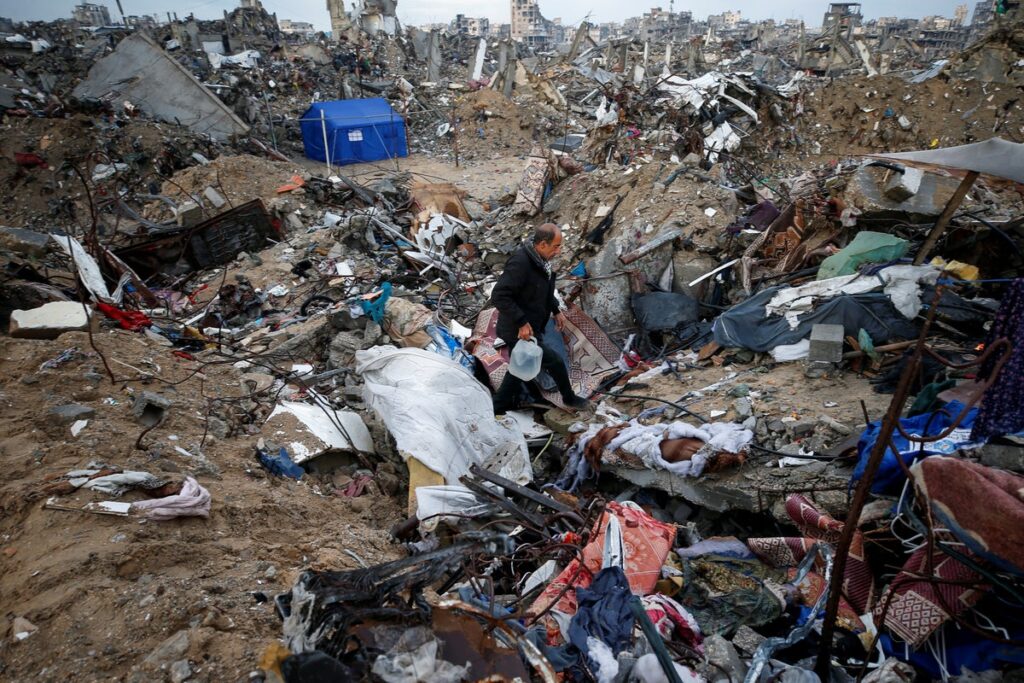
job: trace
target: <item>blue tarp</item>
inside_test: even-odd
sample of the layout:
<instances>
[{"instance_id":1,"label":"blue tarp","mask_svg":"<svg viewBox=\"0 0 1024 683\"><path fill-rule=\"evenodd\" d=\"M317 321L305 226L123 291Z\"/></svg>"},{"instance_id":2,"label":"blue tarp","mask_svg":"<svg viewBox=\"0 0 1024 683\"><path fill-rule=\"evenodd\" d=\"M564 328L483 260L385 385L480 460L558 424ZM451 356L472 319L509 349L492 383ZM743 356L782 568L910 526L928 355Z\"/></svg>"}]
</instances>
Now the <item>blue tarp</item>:
<instances>
[{"instance_id":1,"label":"blue tarp","mask_svg":"<svg viewBox=\"0 0 1024 683\"><path fill-rule=\"evenodd\" d=\"M338 165L387 159L407 156L407 146L404 119L392 109L389 103L383 98L347 100L314 103L303 115L300 123L306 158ZM324 135L325 128L330 155L325 154Z\"/></svg>"},{"instance_id":2,"label":"blue tarp","mask_svg":"<svg viewBox=\"0 0 1024 683\"><path fill-rule=\"evenodd\" d=\"M970 433L979 408L972 408L959 426L943 439L922 444L917 442L911 443L897 430L893 432L892 440L899 453L899 457L893 450L892 444L885 452L870 490L875 494L897 493L907 477L899 463L897 456L909 467L919 458L934 455L951 455L960 448L971 448L981 444L971 440ZM953 400L942 410L901 419L900 424L907 433L913 436L936 435L948 429L955 419L964 409L964 404ZM858 441L859 460L851 479L851 487L859 480L865 471L869 457L881 431L881 420L869 424Z\"/></svg>"}]
</instances>

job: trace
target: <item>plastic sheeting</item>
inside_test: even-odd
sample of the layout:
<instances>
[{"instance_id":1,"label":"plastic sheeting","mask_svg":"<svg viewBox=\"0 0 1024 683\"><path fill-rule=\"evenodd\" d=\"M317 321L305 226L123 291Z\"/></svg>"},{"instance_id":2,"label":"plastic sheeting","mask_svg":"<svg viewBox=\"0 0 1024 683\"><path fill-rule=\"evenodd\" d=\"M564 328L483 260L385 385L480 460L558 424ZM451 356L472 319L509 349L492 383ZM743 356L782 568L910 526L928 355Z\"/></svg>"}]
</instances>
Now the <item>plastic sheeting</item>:
<instances>
[{"instance_id":1,"label":"plastic sheeting","mask_svg":"<svg viewBox=\"0 0 1024 683\"><path fill-rule=\"evenodd\" d=\"M979 411L976 407L968 411L959 426L943 439L924 443L910 442L897 429L892 436L892 444L886 449L871 487L872 492L878 494L896 491L906 478L903 467L899 464L897 457L910 466L916 459L933 455L951 455L958 450L974 448L982 444L971 439L971 429ZM954 400L942 410L934 413L927 413L899 420L902 428L910 436L935 435L942 433L952 425L953 421L964 409L964 405ZM870 454L881 431L881 420L869 424L862 434L858 443L859 461L852 476L851 484L857 482L865 471ZM894 444L899 456L893 449Z\"/></svg>"},{"instance_id":2,"label":"plastic sheeting","mask_svg":"<svg viewBox=\"0 0 1024 683\"><path fill-rule=\"evenodd\" d=\"M491 395L485 387L466 373L460 365L429 351L413 348L400 349L390 346L380 346L356 353L356 370L364 379L364 400L383 420L404 458L415 457L427 467L443 476L447 484L456 485L472 464L478 464L522 485L532 480L532 470L525 440L513 421L498 422L493 413Z\"/></svg>"},{"instance_id":3,"label":"plastic sheeting","mask_svg":"<svg viewBox=\"0 0 1024 683\"><path fill-rule=\"evenodd\" d=\"M841 295L821 303L814 310L801 314L795 328L782 316L766 316L765 306L781 288L773 288L760 293L726 311L715 320L713 327L714 340L722 346L744 348L764 353L778 346L794 344L809 337L813 325L817 323L842 324L845 335L856 336L863 327L873 339L893 340L915 338L919 330L896 310L888 296L881 293L869 293L853 295Z\"/></svg>"},{"instance_id":4,"label":"plastic sheeting","mask_svg":"<svg viewBox=\"0 0 1024 683\"><path fill-rule=\"evenodd\" d=\"M982 142L940 149L900 153L869 155L879 158L896 160L913 165L971 171L1024 183L1024 144L1014 143L998 138L992 138Z\"/></svg>"},{"instance_id":5,"label":"plastic sheeting","mask_svg":"<svg viewBox=\"0 0 1024 683\"><path fill-rule=\"evenodd\" d=\"M631 302L634 313L639 324L644 330L651 332L662 332L674 330L688 323L696 322L699 318L699 306L696 300L683 294L668 292L655 292L645 295L634 295Z\"/></svg>"},{"instance_id":6,"label":"plastic sheeting","mask_svg":"<svg viewBox=\"0 0 1024 683\"><path fill-rule=\"evenodd\" d=\"M858 267L865 263L883 263L893 261L904 256L909 248L909 241L888 234L869 231L860 231L849 244L838 252L828 257L821 263L817 276L818 281L841 275L847 275L855 273Z\"/></svg>"},{"instance_id":7,"label":"plastic sheeting","mask_svg":"<svg viewBox=\"0 0 1024 683\"><path fill-rule=\"evenodd\" d=\"M938 269L930 266L894 265L881 269L874 275L850 274L807 283L801 286L782 288L766 305L766 312L770 315L784 315L792 327L797 327L801 313L812 309L818 301L842 294L858 294L874 291L880 288L890 297L894 306L908 319L913 319L919 313L921 306L921 283L934 285L940 273Z\"/></svg>"}]
</instances>

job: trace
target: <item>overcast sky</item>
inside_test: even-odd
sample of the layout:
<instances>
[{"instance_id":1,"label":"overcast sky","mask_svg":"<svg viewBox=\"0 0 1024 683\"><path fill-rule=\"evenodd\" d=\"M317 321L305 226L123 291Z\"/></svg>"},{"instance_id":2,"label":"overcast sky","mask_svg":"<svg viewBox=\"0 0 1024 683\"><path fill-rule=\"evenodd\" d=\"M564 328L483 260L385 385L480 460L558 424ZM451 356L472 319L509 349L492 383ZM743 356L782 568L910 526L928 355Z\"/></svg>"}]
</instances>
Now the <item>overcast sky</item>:
<instances>
[{"instance_id":1,"label":"overcast sky","mask_svg":"<svg viewBox=\"0 0 1024 683\"><path fill-rule=\"evenodd\" d=\"M702 19L710 13L718 13L729 8L740 10L745 18L757 19L774 18L778 20L790 18L802 19L810 26L819 26L828 3L809 0L777 0L773 3L757 2L753 0L727 0L727 2L676 2L675 10L690 10L695 18ZM404 24L411 25L448 21L458 13L474 16L485 16L495 23L509 23L509 0L398 0L398 17ZM560 17L566 24L575 24L589 15L592 22L617 21L640 14L648 9L647 4L627 3L617 0L540 0L541 11L549 18ZM163 17L166 11L176 11L180 18L192 12L199 18L214 18L222 16L222 11L239 5L235 0L121 0L126 14L158 14ZM915 18L935 14L952 17L954 8L958 3L954 0L910 0L902 3L867 2L861 10L866 18L897 15ZM50 20L70 16L75 0L36 0L29 2L2 0L0 4L0 16L7 16L16 20ZM279 19L309 21L319 30L329 30L329 18L325 0L262 0L268 12L276 12ZM97 4L107 4L113 20L118 20L116 0L99 0ZM968 7L973 10L973 1Z\"/></svg>"}]
</instances>

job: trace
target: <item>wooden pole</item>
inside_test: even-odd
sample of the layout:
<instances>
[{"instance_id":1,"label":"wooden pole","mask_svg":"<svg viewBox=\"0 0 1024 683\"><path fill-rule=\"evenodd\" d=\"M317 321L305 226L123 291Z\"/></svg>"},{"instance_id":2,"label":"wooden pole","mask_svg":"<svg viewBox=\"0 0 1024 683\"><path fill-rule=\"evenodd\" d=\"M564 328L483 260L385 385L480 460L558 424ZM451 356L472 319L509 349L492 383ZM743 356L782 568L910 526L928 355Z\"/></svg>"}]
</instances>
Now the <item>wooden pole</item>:
<instances>
[{"instance_id":1,"label":"wooden pole","mask_svg":"<svg viewBox=\"0 0 1024 683\"><path fill-rule=\"evenodd\" d=\"M965 176L946 205L942 213L919 250L913 262L914 265L921 265L945 230L953 215L959 207L963 199L980 174L975 171L969 171Z\"/></svg>"}]
</instances>

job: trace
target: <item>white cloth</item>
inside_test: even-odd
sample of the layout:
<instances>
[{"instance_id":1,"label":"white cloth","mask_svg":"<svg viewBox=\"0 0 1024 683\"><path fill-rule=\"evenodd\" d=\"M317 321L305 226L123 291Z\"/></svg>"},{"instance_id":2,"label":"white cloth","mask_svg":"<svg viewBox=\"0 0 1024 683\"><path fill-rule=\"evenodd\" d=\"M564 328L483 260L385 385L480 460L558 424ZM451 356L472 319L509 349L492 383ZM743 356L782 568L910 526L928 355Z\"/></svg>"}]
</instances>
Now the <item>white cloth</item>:
<instances>
[{"instance_id":1,"label":"white cloth","mask_svg":"<svg viewBox=\"0 0 1024 683\"><path fill-rule=\"evenodd\" d=\"M620 449L641 458L647 466L656 466L682 476L700 477L710 456L718 452L738 453L753 439L753 432L735 423L716 422L706 424L698 428L683 422L644 425L631 420L630 425L621 431L605 448L610 451ZM695 438L706 443L689 461L670 463L662 457L660 445L663 440Z\"/></svg>"},{"instance_id":2,"label":"white cloth","mask_svg":"<svg viewBox=\"0 0 1024 683\"><path fill-rule=\"evenodd\" d=\"M936 284L940 270L932 266L895 265L881 269L874 277L859 274L845 275L807 283L797 287L791 287L778 292L766 305L766 315L783 315L793 330L799 326L799 319L802 314L813 309L818 300L833 298L841 294L857 294L875 291L881 289L889 296L897 310L908 319L916 317L921 308L921 284Z\"/></svg>"},{"instance_id":3,"label":"white cloth","mask_svg":"<svg viewBox=\"0 0 1024 683\"><path fill-rule=\"evenodd\" d=\"M442 476L448 485L458 485L460 476L467 475L472 464L477 464L521 484L531 481L533 475L525 439L513 420L497 421L494 416L491 397L487 389L452 360L422 349L378 346L356 353L356 371L364 378L364 400L383 420L404 458L411 456Z\"/></svg>"}]
</instances>

